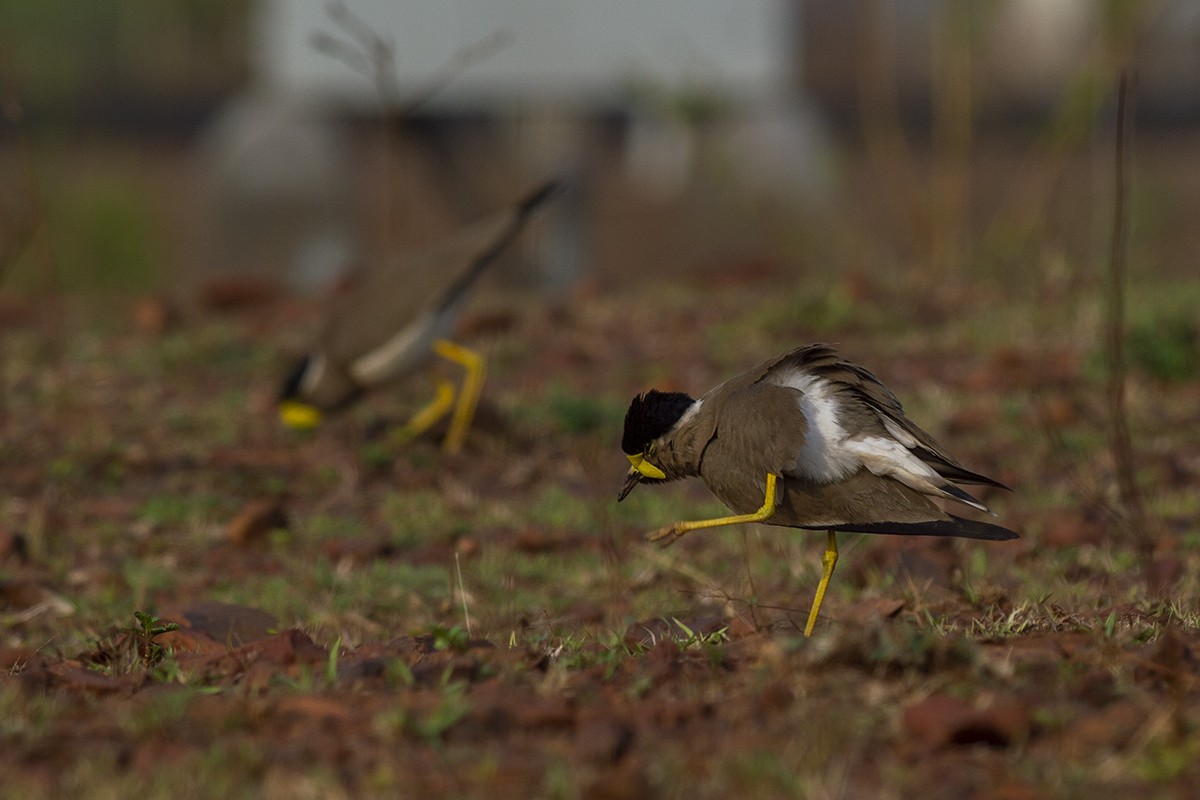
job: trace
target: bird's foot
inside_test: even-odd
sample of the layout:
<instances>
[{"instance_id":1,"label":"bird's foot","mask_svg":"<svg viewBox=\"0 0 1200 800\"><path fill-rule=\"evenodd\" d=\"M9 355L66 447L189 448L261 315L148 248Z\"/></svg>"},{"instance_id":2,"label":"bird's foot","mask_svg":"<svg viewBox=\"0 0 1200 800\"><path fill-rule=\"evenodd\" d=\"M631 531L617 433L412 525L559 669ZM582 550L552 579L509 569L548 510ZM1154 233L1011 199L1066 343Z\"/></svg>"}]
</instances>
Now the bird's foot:
<instances>
[{"instance_id":1,"label":"bird's foot","mask_svg":"<svg viewBox=\"0 0 1200 800\"><path fill-rule=\"evenodd\" d=\"M387 434L391 443L395 445L407 445L416 439L420 432L412 429L409 425L399 427L395 427Z\"/></svg>"},{"instance_id":2,"label":"bird's foot","mask_svg":"<svg viewBox=\"0 0 1200 800\"><path fill-rule=\"evenodd\" d=\"M652 543L657 543L662 547L668 547L689 531L685 528L681 528L677 523L651 532L646 535L646 541Z\"/></svg>"}]
</instances>

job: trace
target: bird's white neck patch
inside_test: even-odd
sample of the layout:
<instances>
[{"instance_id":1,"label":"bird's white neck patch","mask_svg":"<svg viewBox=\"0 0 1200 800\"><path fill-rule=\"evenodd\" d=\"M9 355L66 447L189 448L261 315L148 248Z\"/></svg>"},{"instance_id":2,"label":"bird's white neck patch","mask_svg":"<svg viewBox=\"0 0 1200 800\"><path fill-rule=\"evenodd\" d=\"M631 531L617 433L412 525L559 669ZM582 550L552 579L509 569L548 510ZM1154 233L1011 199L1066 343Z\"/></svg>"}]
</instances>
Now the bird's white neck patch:
<instances>
[{"instance_id":1,"label":"bird's white neck patch","mask_svg":"<svg viewBox=\"0 0 1200 800\"><path fill-rule=\"evenodd\" d=\"M300 392L301 396L307 395L314 392L322 379L327 368L327 360L324 353L320 352L312 356L305 370L300 383Z\"/></svg>"},{"instance_id":2,"label":"bird's white neck patch","mask_svg":"<svg viewBox=\"0 0 1200 800\"><path fill-rule=\"evenodd\" d=\"M693 402L684 413L677 421L674 425L671 430L674 431L679 429L690 422L698 414L704 399L700 399Z\"/></svg>"}]
</instances>

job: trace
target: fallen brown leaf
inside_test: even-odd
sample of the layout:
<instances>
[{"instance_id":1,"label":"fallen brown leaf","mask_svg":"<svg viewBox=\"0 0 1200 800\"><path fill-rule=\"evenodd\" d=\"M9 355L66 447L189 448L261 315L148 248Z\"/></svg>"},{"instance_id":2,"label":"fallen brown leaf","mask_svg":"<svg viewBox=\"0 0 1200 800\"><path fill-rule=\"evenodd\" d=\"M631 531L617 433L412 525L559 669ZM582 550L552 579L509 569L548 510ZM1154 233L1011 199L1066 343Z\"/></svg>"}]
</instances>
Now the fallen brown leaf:
<instances>
[{"instance_id":1,"label":"fallen brown leaf","mask_svg":"<svg viewBox=\"0 0 1200 800\"><path fill-rule=\"evenodd\" d=\"M281 501L277 499L260 499L247 504L229 524L226 537L235 544L243 546L261 542L271 530L288 528L288 520Z\"/></svg>"},{"instance_id":2,"label":"fallen brown leaf","mask_svg":"<svg viewBox=\"0 0 1200 800\"><path fill-rule=\"evenodd\" d=\"M918 749L937 749L952 745L983 744L1004 747L1021 740L1027 735L1032 723L1031 709L1014 698L994 698L981 706L945 693L935 693L903 709L903 726L907 744Z\"/></svg>"},{"instance_id":3,"label":"fallen brown leaf","mask_svg":"<svg viewBox=\"0 0 1200 800\"><path fill-rule=\"evenodd\" d=\"M188 606L176 612L166 612L162 615L165 620L174 621L184 626L183 630L165 636L177 634L184 636L191 632L228 647L237 647L275 635L280 626L277 619L272 615L259 609L214 601L202 601ZM160 636L159 643L166 643Z\"/></svg>"},{"instance_id":4,"label":"fallen brown leaf","mask_svg":"<svg viewBox=\"0 0 1200 800\"><path fill-rule=\"evenodd\" d=\"M865 625L883 619L893 618L907 605L904 600L892 598L870 598L857 602L841 611L839 615L839 621L844 624L857 625Z\"/></svg>"}]
</instances>

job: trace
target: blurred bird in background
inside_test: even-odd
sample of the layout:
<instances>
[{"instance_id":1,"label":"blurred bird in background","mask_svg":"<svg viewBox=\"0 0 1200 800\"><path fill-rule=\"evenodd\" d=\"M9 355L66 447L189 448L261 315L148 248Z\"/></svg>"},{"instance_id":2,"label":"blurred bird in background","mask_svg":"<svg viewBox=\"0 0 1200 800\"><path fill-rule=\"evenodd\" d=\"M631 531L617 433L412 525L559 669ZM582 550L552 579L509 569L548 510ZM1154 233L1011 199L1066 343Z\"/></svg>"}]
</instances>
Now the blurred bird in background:
<instances>
[{"instance_id":1,"label":"blurred bird in background","mask_svg":"<svg viewBox=\"0 0 1200 800\"><path fill-rule=\"evenodd\" d=\"M319 424L324 414L344 408L368 391L418 371L437 356L461 366L466 371L460 386L439 376L434 399L416 413L395 435L402 441L414 439L454 410L442 448L451 454L461 450L475 412L485 374L485 363L477 352L448 340L472 286L524 228L531 217L561 189L559 181L545 184L515 206L468 227L446 240L411 255L391 269L374 271L350 289L330 315L313 348L299 360L283 382L278 408L282 421L292 428L310 428Z\"/></svg>"}]
</instances>

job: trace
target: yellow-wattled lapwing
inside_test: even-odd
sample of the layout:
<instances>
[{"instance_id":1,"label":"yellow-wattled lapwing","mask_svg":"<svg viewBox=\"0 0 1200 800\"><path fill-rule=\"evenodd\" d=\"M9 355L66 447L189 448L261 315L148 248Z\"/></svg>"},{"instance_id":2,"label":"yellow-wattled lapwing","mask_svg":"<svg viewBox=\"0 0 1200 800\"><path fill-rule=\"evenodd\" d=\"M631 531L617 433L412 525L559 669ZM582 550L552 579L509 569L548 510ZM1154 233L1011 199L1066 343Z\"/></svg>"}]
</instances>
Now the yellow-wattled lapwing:
<instances>
[{"instance_id":1,"label":"yellow-wattled lapwing","mask_svg":"<svg viewBox=\"0 0 1200 800\"><path fill-rule=\"evenodd\" d=\"M999 526L946 514L933 500L953 501L987 513L989 509L954 483L1007 487L961 466L935 439L907 418L897 397L868 370L841 359L830 345L814 344L791 351L752 368L715 387L698 400L682 393L651 391L634 398L625 418L622 447L632 466L618 499L623 499L640 482L658 483L697 476L736 516L679 522L649 534L650 539L668 544L692 530L749 522L828 531L823 570L804 633L810 636L838 556L836 531L1010 540L1018 534Z\"/></svg>"},{"instance_id":2,"label":"yellow-wattled lapwing","mask_svg":"<svg viewBox=\"0 0 1200 800\"><path fill-rule=\"evenodd\" d=\"M293 428L314 427L323 414L347 406L366 391L414 372L428 363L435 355L461 365L467 373L457 393L453 383L439 377L435 398L415 414L397 433L398 439L413 439L455 408L443 447L449 452L457 452L465 440L482 387L485 363L476 352L448 340L470 288L521 230L534 212L556 193L560 183L547 183L517 205L467 228L447 240L416 253L391 269L377 270L355 285L332 311L313 350L299 361L284 382L279 404L280 419Z\"/></svg>"}]
</instances>

